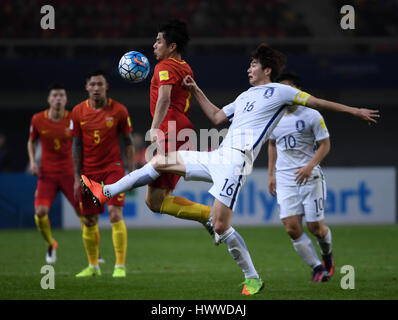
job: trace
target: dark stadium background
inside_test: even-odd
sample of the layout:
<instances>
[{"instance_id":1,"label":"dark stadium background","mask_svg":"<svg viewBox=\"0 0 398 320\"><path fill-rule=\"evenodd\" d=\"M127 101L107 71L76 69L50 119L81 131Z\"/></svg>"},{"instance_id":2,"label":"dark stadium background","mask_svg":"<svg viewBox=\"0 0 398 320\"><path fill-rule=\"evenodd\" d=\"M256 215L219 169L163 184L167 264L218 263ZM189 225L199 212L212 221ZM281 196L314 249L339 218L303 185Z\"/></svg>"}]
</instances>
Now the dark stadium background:
<instances>
[{"instance_id":1,"label":"dark stadium background","mask_svg":"<svg viewBox=\"0 0 398 320\"><path fill-rule=\"evenodd\" d=\"M381 118L378 124L370 127L361 122L339 114L324 114L331 135L332 149L322 166L396 166L398 162L397 141L398 62L398 3L392 0L320 1L253 0L243 1L224 0L220 1L124 1L120 0L106 1L48 1L34 0L26 1L2 0L0 14L0 171L4 173L24 172L29 161L26 150L30 120L33 114L47 107L47 86L54 81L65 83L67 89L69 109L87 97L84 87L84 75L88 70L99 67L107 72L110 85L109 95L128 107L135 132L144 132L150 127L149 98L149 85L152 72L142 84L130 84L121 79L117 72L117 63L124 52L137 49L146 55L154 67L152 48L158 24L173 18L181 18L188 22L192 40L185 57L192 67L197 81L211 99L220 107L232 101L239 93L248 88L247 73L250 52L261 42L265 42L286 53L288 60L286 71L294 71L302 75L303 89L316 96L351 105L380 109ZM46 3L55 7L55 30L41 30L40 25L40 7ZM347 3L355 7L355 30L342 30L340 8ZM211 128L210 124L195 101L190 112L196 128ZM265 167L267 163L266 148L264 148L255 165ZM12 207L3 192L0 197L0 209Z\"/></svg>"}]
</instances>

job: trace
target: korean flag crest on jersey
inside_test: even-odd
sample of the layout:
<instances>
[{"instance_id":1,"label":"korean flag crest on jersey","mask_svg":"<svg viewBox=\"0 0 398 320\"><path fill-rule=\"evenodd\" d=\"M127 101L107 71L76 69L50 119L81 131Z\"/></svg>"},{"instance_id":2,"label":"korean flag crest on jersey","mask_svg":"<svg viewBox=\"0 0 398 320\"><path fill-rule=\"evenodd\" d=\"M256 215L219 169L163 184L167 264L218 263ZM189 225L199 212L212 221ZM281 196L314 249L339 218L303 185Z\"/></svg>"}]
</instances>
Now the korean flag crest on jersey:
<instances>
[{"instance_id":1,"label":"korean flag crest on jersey","mask_svg":"<svg viewBox=\"0 0 398 320\"><path fill-rule=\"evenodd\" d=\"M275 89L274 87L267 87L267 88L264 93L264 98L268 99L268 98L272 97L273 94Z\"/></svg>"},{"instance_id":2,"label":"korean flag crest on jersey","mask_svg":"<svg viewBox=\"0 0 398 320\"><path fill-rule=\"evenodd\" d=\"M297 120L296 123L296 130L300 133L304 131L305 129L305 121L301 120Z\"/></svg>"},{"instance_id":3,"label":"korean flag crest on jersey","mask_svg":"<svg viewBox=\"0 0 398 320\"><path fill-rule=\"evenodd\" d=\"M110 128L113 126L113 121L114 123L113 117L107 117L106 120L106 125L109 129Z\"/></svg>"}]
</instances>

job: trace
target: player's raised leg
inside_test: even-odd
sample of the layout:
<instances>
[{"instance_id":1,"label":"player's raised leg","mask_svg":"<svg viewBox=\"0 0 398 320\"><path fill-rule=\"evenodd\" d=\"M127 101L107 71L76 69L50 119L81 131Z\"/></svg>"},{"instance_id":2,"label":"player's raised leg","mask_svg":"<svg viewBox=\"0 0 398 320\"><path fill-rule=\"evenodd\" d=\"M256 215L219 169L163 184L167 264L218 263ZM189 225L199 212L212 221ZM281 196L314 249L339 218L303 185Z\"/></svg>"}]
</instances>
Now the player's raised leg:
<instances>
[{"instance_id":1,"label":"player's raised leg","mask_svg":"<svg viewBox=\"0 0 398 320\"><path fill-rule=\"evenodd\" d=\"M153 159L141 168L133 171L116 182L112 184L103 185L95 181L84 175L81 176L84 190L88 192L92 195L94 202L98 205L102 205L109 201L109 199L119 194L148 184L158 178L162 172L172 172L181 175L185 175L185 166L180 156L173 153L170 153L168 157L173 157L178 159L173 163L168 163L167 157L160 155L155 156Z\"/></svg>"},{"instance_id":2,"label":"player's raised leg","mask_svg":"<svg viewBox=\"0 0 398 320\"><path fill-rule=\"evenodd\" d=\"M323 265L329 273L330 276L333 276L334 272L334 261L332 251L332 236L330 228L325 225L322 220L321 221L311 222L307 222L307 225L311 233L315 236L321 251L323 263Z\"/></svg>"},{"instance_id":3,"label":"player's raised leg","mask_svg":"<svg viewBox=\"0 0 398 320\"><path fill-rule=\"evenodd\" d=\"M298 254L307 264L307 265L313 269L313 275L312 282L323 282L328 281L330 277L326 270L320 261L316 252L312 241L303 230L302 225L302 215L296 215L284 218L283 217L282 221L284 225L287 232L291 238L293 246L295 250Z\"/></svg>"},{"instance_id":4,"label":"player's raised leg","mask_svg":"<svg viewBox=\"0 0 398 320\"><path fill-rule=\"evenodd\" d=\"M82 182L84 189L92 194L94 202L98 205L104 205L111 197L137 187L143 186L152 182L159 178L162 172L167 173L174 173L180 175L185 175L185 166L183 161L178 152L172 152L168 156L158 155L141 168L133 171L115 183L104 186L82 175ZM153 211L172 215L179 218L193 220L200 222L204 225L210 234L213 235L212 226L209 220L211 208L208 206L193 202L181 197L170 197L171 189L149 188L146 199L149 208Z\"/></svg>"},{"instance_id":5,"label":"player's raised leg","mask_svg":"<svg viewBox=\"0 0 398 320\"><path fill-rule=\"evenodd\" d=\"M264 282L259 276L254 266L246 244L240 234L232 227L230 223L233 211L217 199L216 198L213 207L213 220L215 232L220 236L220 240L226 244L229 252L244 274L245 278L244 285L242 292L243 295L253 295L259 292L264 286Z\"/></svg>"}]
</instances>

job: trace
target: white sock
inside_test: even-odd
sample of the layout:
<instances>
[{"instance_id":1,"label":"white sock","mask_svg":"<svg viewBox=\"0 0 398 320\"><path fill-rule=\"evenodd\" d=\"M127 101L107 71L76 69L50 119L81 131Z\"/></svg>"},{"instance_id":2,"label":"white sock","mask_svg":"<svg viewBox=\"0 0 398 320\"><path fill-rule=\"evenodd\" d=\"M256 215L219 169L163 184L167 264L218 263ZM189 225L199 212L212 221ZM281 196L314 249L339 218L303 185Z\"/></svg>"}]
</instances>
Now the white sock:
<instances>
[{"instance_id":1,"label":"white sock","mask_svg":"<svg viewBox=\"0 0 398 320\"><path fill-rule=\"evenodd\" d=\"M320 238L316 237L317 241L323 255L326 255L331 253L332 249L332 237L331 232L329 227L328 230L328 231L325 237L324 238Z\"/></svg>"},{"instance_id":2,"label":"white sock","mask_svg":"<svg viewBox=\"0 0 398 320\"><path fill-rule=\"evenodd\" d=\"M292 240L293 245L296 251L299 255L312 269L321 264L314 247L313 243L309 237L304 233L301 236L295 240Z\"/></svg>"},{"instance_id":3,"label":"white sock","mask_svg":"<svg viewBox=\"0 0 398 320\"><path fill-rule=\"evenodd\" d=\"M241 268L246 278L259 278L258 274L255 269L249 253L247 248L243 239L238 232L236 232L232 226L230 228L221 235L220 234L221 241L225 242L228 248L228 250L231 255L236 262Z\"/></svg>"},{"instance_id":4,"label":"white sock","mask_svg":"<svg viewBox=\"0 0 398 320\"><path fill-rule=\"evenodd\" d=\"M104 186L103 192L106 197L110 198L120 193L125 192L134 188L140 187L145 185L153 181L161 175L155 170L150 162L149 162L141 168L133 171L116 182L116 183Z\"/></svg>"}]
</instances>

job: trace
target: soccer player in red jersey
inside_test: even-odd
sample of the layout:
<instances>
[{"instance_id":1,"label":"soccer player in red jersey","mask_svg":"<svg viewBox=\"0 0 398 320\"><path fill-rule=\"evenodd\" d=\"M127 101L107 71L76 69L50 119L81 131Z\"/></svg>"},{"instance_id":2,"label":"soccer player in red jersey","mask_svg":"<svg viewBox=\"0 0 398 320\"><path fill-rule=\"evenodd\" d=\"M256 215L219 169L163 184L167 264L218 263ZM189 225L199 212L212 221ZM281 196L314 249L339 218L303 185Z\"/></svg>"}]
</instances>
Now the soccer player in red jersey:
<instances>
[{"instance_id":1,"label":"soccer player in red jersey","mask_svg":"<svg viewBox=\"0 0 398 320\"><path fill-rule=\"evenodd\" d=\"M104 207L96 207L89 196L80 189L80 175L84 174L92 179L106 183L115 182L125 175L118 139L122 134L125 147L128 170L134 170L134 152L131 121L127 110L125 106L106 96L109 85L103 71L98 70L86 74L86 89L89 95L88 99L75 106L72 112L73 128L73 157L75 172L74 190L76 198L79 198L81 213L84 217L83 239L89 262L89 266L75 276L80 277L102 275L98 265L98 215L104 212ZM124 193L111 199L107 204L112 226L112 237L116 256L116 260L113 277L126 277L125 265L127 246L127 232L123 217L123 209L125 197Z\"/></svg>"},{"instance_id":2,"label":"soccer player in red jersey","mask_svg":"<svg viewBox=\"0 0 398 320\"><path fill-rule=\"evenodd\" d=\"M187 62L181 59L189 39L186 23L178 20L173 20L160 27L153 47L155 57L160 62L155 66L150 89L150 109L153 119L151 126L151 143L157 143L159 151L167 153L182 149L188 145L187 141L178 141L178 134L184 129L193 129L194 127L189 118L191 99L191 93L182 87L181 83L185 76L189 75L193 78L193 73ZM213 236L213 227L210 219L211 207L192 202L187 199L170 195L179 181L180 176L172 173L162 174L162 175L148 186L146 197L146 202L151 211L169 214L179 218L200 221Z\"/></svg>"},{"instance_id":3,"label":"soccer player in red jersey","mask_svg":"<svg viewBox=\"0 0 398 320\"><path fill-rule=\"evenodd\" d=\"M67 102L67 97L65 89L61 84L52 84L49 89L49 94L48 98L49 108L44 111L34 114L31 121L30 132L30 136L27 145L31 173L39 177L34 201L36 226L43 236L48 246L46 257L46 263L56 263L56 251L58 244L52 237L50 222L48 216L49 210L59 190L61 190L79 215L78 205L74 197L73 187L74 183L74 176L72 156L72 136L70 128L71 116L69 111L65 110L65 106ZM36 147L36 143L39 138L42 148L41 166L39 167L35 159Z\"/></svg>"}]
</instances>

